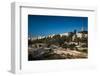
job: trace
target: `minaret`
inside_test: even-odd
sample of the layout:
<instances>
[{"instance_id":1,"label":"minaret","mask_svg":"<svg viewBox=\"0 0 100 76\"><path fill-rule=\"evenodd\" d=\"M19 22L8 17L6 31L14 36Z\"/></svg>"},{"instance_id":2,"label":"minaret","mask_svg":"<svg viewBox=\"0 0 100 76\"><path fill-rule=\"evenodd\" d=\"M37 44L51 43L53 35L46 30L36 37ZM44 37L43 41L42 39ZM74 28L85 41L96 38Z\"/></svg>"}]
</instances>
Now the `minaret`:
<instances>
[{"instance_id":1,"label":"minaret","mask_svg":"<svg viewBox=\"0 0 100 76\"><path fill-rule=\"evenodd\" d=\"M84 27L83 22L84 22L82 17L82 29L81 30L82 34L81 34L83 39L84 35L84 31L83 33L84 29L83 25Z\"/></svg>"},{"instance_id":2,"label":"minaret","mask_svg":"<svg viewBox=\"0 0 100 76\"><path fill-rule=\"evenodd\" d=\"M82 19L82 26L81 31L84 31L83 22L83 17Z\"/></svg>"},{"instance_id":3,"label":"minaret","mask_svg":"<svg viewBox=\"0 0 100 76\"><path fill-rule=\"evenodd\" d=\"M81 31L84 31L84 27L82 25Z\"/></svg>"}]
</instances>

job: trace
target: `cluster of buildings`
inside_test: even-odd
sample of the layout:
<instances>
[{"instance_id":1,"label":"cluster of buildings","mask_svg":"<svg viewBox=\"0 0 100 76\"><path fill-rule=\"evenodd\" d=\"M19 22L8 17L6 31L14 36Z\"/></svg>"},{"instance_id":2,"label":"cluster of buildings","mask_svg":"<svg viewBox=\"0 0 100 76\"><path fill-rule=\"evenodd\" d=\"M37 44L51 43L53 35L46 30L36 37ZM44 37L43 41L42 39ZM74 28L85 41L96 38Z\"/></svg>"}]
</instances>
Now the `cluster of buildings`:
<instances>
[{"instance_id":1,"label":"cluster of buildings","mask_svg":"<svg viewBox=\"0 0 100 76\"><path fill-rule=\"evenodd\" d=\"M74 30L74 32L68 32L60 34L58 34L62 37L63 36L70 36L68 35L73 34L73 37L71 38L75 39L76 36L79 38L85 37L86 39L88 36L88 32L84 30L83 26L80 31ZM51 38L57 34L53 34L51 35L45 36L41 36L33 37L29 36L28 39L30 40L43 39L41 38L51 37Z\"/></svg>"}]
</instances>

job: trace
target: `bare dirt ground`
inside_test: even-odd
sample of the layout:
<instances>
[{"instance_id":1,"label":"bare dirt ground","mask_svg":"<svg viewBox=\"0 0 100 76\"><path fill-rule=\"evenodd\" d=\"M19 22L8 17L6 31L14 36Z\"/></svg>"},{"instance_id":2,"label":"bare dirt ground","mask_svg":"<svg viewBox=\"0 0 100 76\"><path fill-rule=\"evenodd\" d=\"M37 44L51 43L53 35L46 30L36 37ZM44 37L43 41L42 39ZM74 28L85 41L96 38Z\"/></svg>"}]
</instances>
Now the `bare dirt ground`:
<instances>
[{"instance_id":1,"label":"bare dirt ground","mask_svg":"<svg viewBox=\"0 0 100 76\"><path fill-rule=\"evenodd\" d=\"M73 56L75 58L87 58L87 53L81 52L74 50L67 49L59 48L57 49L56 50L55 48L54 53L65 56L68 55Z\"/></svg>"},{"instance_id":2,"label":"bare dirt ground","mask_svg":"<svg viewBox=\"0 0 100 76\"><path fill-rule=\"evenodd\" d=\"M75 50L65 49L60 47L58 48L52 50L54 51L49 52L48 53L46 49L45 51L45 48L34 49L34 50L31 48L27 49L29 50L28 53L29 54L30 54L32 59L30 60L35 60L33 59L38 60L42 60L55 59L76 59L87 58L88 56L88 54L84 52L82 52Z\"/></svg>"}]
</instances>

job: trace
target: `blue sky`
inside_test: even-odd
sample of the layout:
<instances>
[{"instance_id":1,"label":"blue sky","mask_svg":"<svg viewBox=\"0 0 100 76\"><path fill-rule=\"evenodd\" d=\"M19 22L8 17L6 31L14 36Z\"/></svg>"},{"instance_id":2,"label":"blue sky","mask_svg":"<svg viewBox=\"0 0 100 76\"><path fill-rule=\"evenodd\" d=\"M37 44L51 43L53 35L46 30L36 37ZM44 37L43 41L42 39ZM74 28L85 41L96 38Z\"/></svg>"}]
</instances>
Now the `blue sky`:
<instances>
[{"instance_id":1,"label":"blue sky","mask_svg":"<svg viewBox=\"0 0 100 76\"><path fill-rule=\"evenodd\" d=\"M81 17L67 16L53 16L39 15L28 15L28 35L37 36L46 36L52 34L58 34L68 32L72 32L76 29L78 31L80 31L82 27L83 24L84 29L87 30L88 30L88 17Z\"/></svg>"}]
</instances>

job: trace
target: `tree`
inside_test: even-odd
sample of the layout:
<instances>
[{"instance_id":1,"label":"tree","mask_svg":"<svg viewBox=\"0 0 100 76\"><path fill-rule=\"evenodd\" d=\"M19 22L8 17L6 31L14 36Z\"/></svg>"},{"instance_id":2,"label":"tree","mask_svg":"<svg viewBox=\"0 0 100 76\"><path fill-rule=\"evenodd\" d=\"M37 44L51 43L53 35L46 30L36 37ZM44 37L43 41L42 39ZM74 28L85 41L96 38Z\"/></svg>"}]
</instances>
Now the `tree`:
<instances>
[{"instance_id":1,"label":"tree","mask_svg":"<svg viewBox=\"0 0 100 76\"><path fill-rule=\"evenodd\" d=\"M70 46L69 44L69 48L72 50L74 50L76 45L75 44L71 44Z\"/></svg>"},{"instance_id":2,"label":"tree","mask_svg":"<svg viewBox=\"0 0 100 76\"><path fill-rule=\"evenodd\" d=\"M63 44L62 47L63 48L67 49L68 47L68 45L67 44Z\"/></svg>"},{"instance_id":3,"label":"tree","mask_svg":"<svg viewBox=\"0 0 100 76\"><path fill-rule=\"evenodd\" d=\"M60 38L64 41L66 41L67 40L67 36L63 36Z\"/></svg>"},{"instance_id":4,"label":"tree","mask_svg":"<svg viewBox=\"0 0 100 76\"><path fill-rule=\"evenodd\" d=\"M33 41L32 40L28 40L28 45L32 45L33 43Z\"/></svg>"},{"instance_id":5,"label":"tree","mask_svg":"<svg viewBox=\"0 0 100 76\"><path fill-rule=\"evenodd\" d=\"M75 28L74 33L76 36L76 30Z\"/></svg>"},{"instance_id":6,"label":"tree","mask_svg":"<svg viewBox=\"0 0 100 76\"><path fill-rule=\"evenodd\" d=\"M58 33L58 35L54 35L53 38L55 39L59 39L61 37Z\"/></svg>"}]
</instances>

